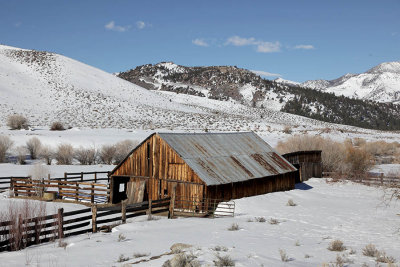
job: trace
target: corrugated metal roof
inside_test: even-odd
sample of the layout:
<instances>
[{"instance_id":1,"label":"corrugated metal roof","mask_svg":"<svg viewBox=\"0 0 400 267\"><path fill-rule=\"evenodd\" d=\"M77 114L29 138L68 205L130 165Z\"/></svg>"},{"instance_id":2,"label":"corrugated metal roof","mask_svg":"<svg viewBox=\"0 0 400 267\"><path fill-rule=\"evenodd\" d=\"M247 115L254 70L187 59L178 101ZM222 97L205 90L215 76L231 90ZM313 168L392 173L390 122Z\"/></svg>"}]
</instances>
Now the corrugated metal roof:
<instances>
[{"instance_id":1,"label":"corrugated metal roof","mask_svg":"<svg viewBox=\"0 0 400 267\"><path fill-rule=\"evenodd\" d=\"M264 141L258 136L252 132L240 132L238 133L159 133L159 136L169 144L180 156L197 174L207 185L213 185L231 183L291 172L297 169L279 155Z\"/></svg>"}]
</instances>

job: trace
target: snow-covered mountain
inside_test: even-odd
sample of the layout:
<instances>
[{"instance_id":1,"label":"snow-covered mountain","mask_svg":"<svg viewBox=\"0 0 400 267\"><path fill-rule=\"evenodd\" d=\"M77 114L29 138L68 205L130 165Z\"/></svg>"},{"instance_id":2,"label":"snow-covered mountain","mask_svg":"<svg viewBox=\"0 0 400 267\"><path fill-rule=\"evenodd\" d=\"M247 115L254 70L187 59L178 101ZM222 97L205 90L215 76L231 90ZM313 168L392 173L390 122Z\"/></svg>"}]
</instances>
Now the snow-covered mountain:
<instances>
[{"instance_id":1,"label":"snow-covered mountain","mask_svg":"<svg viewBox=\"0 0 400 267\"><path fill-rule=\"evenodd\" d=\"M251 71L233 66L213 66L191 67L183 66L170 62L163 62L156 64L146 64L118 74L119 77L153 91L199 96L203 98L241 104L247 107L287 112L330 122L359 126L368 128L389 129L400 129L400 106L390 106L380 103L367 102L360 100L353 101L349 98L345 98L303 87L297 83L279 78L273 81L264 79ZM338 80L343 80L351 76L347 75Z\"/></svg>"},{"instance_id":2,"label":"snow-covered mountain","mask_svg":"<svg viewBox=\"0 0 400 267\"><path fill-rule=\"evenodd\" d=\"M243 130L254 130L266 128L268 123L315 125L319 127L324 127L325 123L269 109L254 108L234 102L214 100L194 95L178 94L174 92L163 92L151 91L98 69L64 56L53 53L22 49L1 45L0 50L0 124L5 125L7 116L14 113L22 114L27 117L32 125L49 125L56 120L72 127L96 127L141 128L151 129L160 128L176 129ZM183 69L168 63L163 63L163 69L170 70L169 74L182 73Z\"/></svg>"},{"instance_id":3,"label":"snow-covered mountain","mask_svg":"<svg viewBox=\"0 0 400 267\"><path fill-rule=\"evenodd\" d=\"M396 61L394 62L388 62L380 64L361 74L347 74L337 79L328 81L326 80L312 80L302 83L301 86L307 87L324 91L325 92L331 92L337 95L342 95L353 98L383 102L400 103L400 61Z\"/></svg>"}]
</instances>

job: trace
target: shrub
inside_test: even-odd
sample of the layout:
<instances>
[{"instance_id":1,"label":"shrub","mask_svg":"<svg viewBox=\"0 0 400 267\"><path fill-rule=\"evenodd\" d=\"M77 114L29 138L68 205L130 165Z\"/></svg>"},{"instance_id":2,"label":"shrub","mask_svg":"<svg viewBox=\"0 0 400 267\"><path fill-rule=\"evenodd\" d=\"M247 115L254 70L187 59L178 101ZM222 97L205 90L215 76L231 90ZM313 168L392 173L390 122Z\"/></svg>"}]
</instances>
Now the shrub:
<instances>
[{"instance_id":1,"label":"shrub","mask_svg":"<svg viewBox=\"0 0 400 267\"><path fill-rule=\"evenodd\" d=\"M126 236L124 234L120 233L118 236L118 242L120 242L126 240Z\"/></svg>"},{"instance_id":2,"label":"shrub","mask_svg":"<svg viewBox=\"0 0 400 267\"><path fill-rule=\"evenodd\" d=\"M383 263L392 264L396 262L396 259L394 257L386 255L387 254L383 251L380 251L376 257L376 261L379 262Z\"/></svg>"},{"instance_id":3,"label":"shrub","mask_svg":"<svg viewBox=\"0 0 400 267\"><path fill-rule=\"evenodd\" d=\"M297 204L291 199L289 199L286 205L289 206L297 206Z\"/></svg>"},{"instance_id":4,"label":"shrub","mask_svg":"<svg viewBox=\"0 0 400 267\"><path fill-rule=\"evenodd\" d=\"M290 260L285 250L281 249L279 249L280 257L281 257L281 261L286 262L288 262Z\"/></svg>"},{"instance_id":5,"label":"shrub","mask_svg":"<svg viewBox=\"0 0 400 267\"><path fill-rule=\"evenodd\" d=\"M222 256L218 254L216 255L216 259L213 261L215 266L219 267L228 266L235 266L235 264L234 262L229 255Z\"/></svg>"},{"instance_id":6,"label":"shrub","mask_svg":"<svg viewBox=\"0 0 400 267\"><path fill-rule=\"evenodd\" d=\"M7 126L12 130L27 129L28 127L28 122L27 118L23 116L18 114L16 114L8 116L7 121Z\"/></svg>"},{"instance_id":7,"label":"shrub","mask_svg":"<svg viewBox=\"0 0 400 267\"><path fill-rule=\"evenodd\" d=\"M39 151L39 158L45 160L45 161L47 165L51 165L52 160L54 155L52 148L49 146L41 146L40 150Z\"/></svg>"},{"instance_id":8,"label":"shrub","mask_svg":"<svg viewBox=\"0 0 400 267\"><path fill-rule=\"evenodd\" d=\"M337 254L336 259L335 266L340 267L344 267L346 263L350 263L348 264L355 263L345 255L341 255Z\"/></svg>"},{"instance_id":9,"label":"shrub","mask_svg":"<svg viewBox=\"0 0 400 267\"><path fill-rule=\"evenodd\" d=\"M230 231L236 231L240 229L238 224L237 223L233 223L228 229Z\"/></svg>"},{"instance_id":10,"label":"shrub","mask_svg":"<svg viewBox=\"0 0 400 267\"><path fill-rule=\"evenodd\" d=\"M99 155L101 162L108 165L111 165L113 162L116 151L116 147L113 145L103 145L101 148Z\"/></svg>"},{"instance_id":11,"label":"shrub","mask_svg":"<svg viewBox=\"0 0 400 267\"><path fill-rule=\"evenodd\" d=\"M218 252L224 251L222 252L227 252L228 250L229 249L224 246L216 246L213 248L211 249Z\"/></svg>"},{"instance_id":12,"label":"shrub","mask_svg":"<svg viewBox=\"0 0 400 267\"><path fill-rule=\"evenodd\" d=\"M346 156L344 162L346 164L346 168L347 172L352 177L359 177L365 175L366 172L370 169L371 169L374 164L370 155L370 154L367 153L365 149L356 148L351 146L347 146L346 151Z\"/></svg>"},{"instance_id":13,"label":"shrub","mask_svg":"<svg viewBox=\"0 0 400 267\"><path fill-rule=\"evenodd\" d=\"M30 155L31 159L36 159L39 155L40 150L42 145L40 140L36 137L33 137L26 142L26 147Z\"/></svg>"},{"instance_id":14,"label":"shrub","mask_svg":"<svg viewBox=\"0 0 400 267\"><path fill-rule=\"evenodd\" d=\"M196 260L196 256L192 254L189 255L184 253L180 253L176 255L171 259L166 261L162 266L163 267L199 267L201 266L199 262Z\"/></svg>"},{"instance_id":15,"label":"shrub","mask_svg":"<svg viewBox=\"0 0 400 267\"><path fill-rule=\"evenodd\" d=\"M65 130L64 126L63 125L60 121L55 121L57 122L53 122L50 128L51 131L61 131Z\"/></svg>"},{"instance_id":16,"label":"shrub","mask_svg":"<svg viewBox=\"0 0 400 267\"><path fill-rule=\"evenodd\" d=\"M333 251L342 251L346 249L346 247L344 246L342 241L337 239L335 240L333 240L328 247L328 250Z\"/></svg>"},{"instance_id":17,"label":"shrub","mask_svg":"<svg viewBox=\"0 0 400 267\"><path fill-rule=\"evenodd\" d=\"M74 151L72 145L68 144L60 144L59 146L58 144L57 150L55 153L55 159L57 160L57 164L60 165L71 165L72 163L73 155Z\"/></svg>"},{"instance_id":18,"label":"shrub","mask_svg":"<svg viewBox=\"0 0 400 267\"><path fill-rule=\"evenodd\" d=\"M371 244L369 244L364 247L362 251L364 256L372 257L376 257L377 256L379 252L376 248L375 245Z\"/></svg>"},{"instance_id":19,"label":"shrub","mask_svg":"<svg viewBox=\"0 0 400 267\"><path fill-rule=\"evenodd\" d=\"M283 132L283 133L287 134L291 134L292 132L292 128L291 127L287 125L287 126L284 127Z\"/></svg>"},{"instance_id":20,"label":"shrub","mask_svg":"<svg viewBox=\"0 0 400 267\"><path fill-rule=\"evenodd\" d=\"M6 154L8 151L13 145L13 141L7 136L0 136L0 163L1 163L5 162L6 158Z\"/></svg>"},{"instance_id":21,"label":"shrub","mask_svg":"<svg viewBox=\"0 0 400 267\"><path fill-rule=\"evenodd\" d=\"M255 221L258 222L266 222L266 219L263 217L255 217Z\"/></svg>"},{"instance_id":22,"label":"shrub","mask_svg":"<svg viewBox=\"0 0 400 267\"><path fill-rule=\"evenodd\" d=\"M94 148L84 148L82 146L75 150L74 154L74 158L82 165L90 165L95 164L96 158L96 149Z\"/></svg>"},{"instance_id":23,"label":"shrub","mask_svg":"<svg viewBox=\"0 0 400 267\"><path fill-rule=\"evenodd\" d=\"M20 146L16 148L17 158L17 160L18 164L23 165L27 164L26 163L26 156L27 152L28 152L26 148L22 146Z\"/></svg>"},{"instance_id":24,"label":"shrub","mask_svg":"<svg viewBox=\"0 0 400 267\"><path fill-rule=\"evenodd\" d=\"M138 144L138 142L130 140L123 140L125 141L118 142L115 146L115 153L114 158L115 164L118 164L124 160L127 156Z\"/></svg>"},{"instance_id":25,"label":"shrub","mask_svg":"<svg viewBox=\"0 0 400 267\"><path fill-rule=\"evenodd\" d=\"M279 224L281 222L279 220L274 218L270 218L269 223L273 225Z\"/></svg>"},{"instance_id":26,"label":"shrub","mask_svg":"<svg viewBox=\"0 0 400 267\"><path fill-rule=\"evenodd\" d=\"M129 257L125 257L124 254L120 254L119 258L118 258L117 262L124 262L129 260L130 258Z\"/></svg>"}]
</instances>

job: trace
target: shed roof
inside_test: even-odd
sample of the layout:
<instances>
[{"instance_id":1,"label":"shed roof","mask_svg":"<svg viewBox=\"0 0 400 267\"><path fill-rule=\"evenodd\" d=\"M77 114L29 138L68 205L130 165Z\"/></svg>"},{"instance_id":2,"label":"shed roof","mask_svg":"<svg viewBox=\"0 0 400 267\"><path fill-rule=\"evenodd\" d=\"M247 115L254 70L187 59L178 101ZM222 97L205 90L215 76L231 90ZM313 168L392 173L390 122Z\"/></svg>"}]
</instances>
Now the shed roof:
<instances>
[{"instance_id":1,"label":"shed roof","mask_svg":"<svg viewBox=\"0 0 400 267\"><path fill-rule=\"evenodd\" d=\"M297 169L285 159L274 151L267 143L258 136L252 132L240 132L238 133L159 133L159 135L170 147L176 151L179 155L207 185L214 185L232 183L291 172Z\"/></svg>"}]
</instances>

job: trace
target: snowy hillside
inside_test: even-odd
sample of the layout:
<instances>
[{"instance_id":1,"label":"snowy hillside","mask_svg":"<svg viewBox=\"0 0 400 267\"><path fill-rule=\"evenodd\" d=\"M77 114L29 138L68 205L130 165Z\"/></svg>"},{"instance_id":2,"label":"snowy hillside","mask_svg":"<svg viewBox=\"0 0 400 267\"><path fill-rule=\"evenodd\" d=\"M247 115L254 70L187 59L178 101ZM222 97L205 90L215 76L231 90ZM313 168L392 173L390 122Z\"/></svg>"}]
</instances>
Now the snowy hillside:
<instances>
[{"instance_id":1,"label":"snowy hillside","mask_svg":"<svg viewBox=\"0 0 400 267\"><path fill-rule=\"evenodd\" d=\"M0 46L0 122L4 127L6 119L9 114L18 113L27 117L32 125L49 125L55 121L62 121L66 126L79 127L100 127L157 129L161 128L178 129L242 130L266 129L268 123L273 123L295 125L301 124L313 127L325 127L329 124L277 111L273 108L257 109L236 102L212 100L194 95L181 98L175 93L150 91L105 72L64 56L52 53L20 49L7 46ZM185 70L172 64L164 63L161 68L168 70L172 73L181 73ZM250 88L243 88L245 94ZM162 73L154 76L159 77Z\"/></svg>"},{"instance_id":2,"label":"snowy hillside","mask_svg":"<svg viewBox=\"0 0 400 267\"><path fill-rule=\"evenodd\" d=\"M360 99L371 100L382 102L387 102L400 103L400 61L394 62L386 62L372 68L364 73L358 74L347 74L337 79L329 81L323 80L312 80L302 83L301 86L317 89L327 92L331 92L337 95L343 95L348 97L352 97Z\"/></svg>"}]
</instances>

